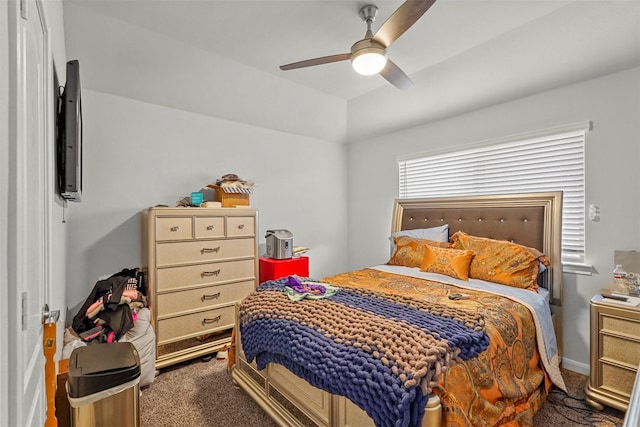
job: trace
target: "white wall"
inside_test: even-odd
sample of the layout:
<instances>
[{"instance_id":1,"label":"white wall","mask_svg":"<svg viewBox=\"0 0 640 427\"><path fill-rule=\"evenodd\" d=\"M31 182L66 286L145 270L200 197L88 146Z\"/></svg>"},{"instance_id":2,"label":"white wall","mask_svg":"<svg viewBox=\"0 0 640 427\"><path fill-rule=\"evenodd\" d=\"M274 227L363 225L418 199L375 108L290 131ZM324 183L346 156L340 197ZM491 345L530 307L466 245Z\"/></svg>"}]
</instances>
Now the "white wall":
<instances>
[{"instance_id":1,"label":"white wall","mask_svg":"<svg viewBox=\"0 0 640 427\"><path fill-rule=\"evenodd\" d=\"M141 266L141 210L159 204L174 206L178 199L211 183L224 174L235 173L243 178L255 180L256 186L250 202L259 212L259 242L263 254L265 230L273 228L284 228L293 232L295 245L310 247L310 276L319 277L345 271L347 238L346 220L346 154L344 145L263 128L129 99L85 89L83 93L84 144L84 167L83 200L79 204L70 203L68 211L68 255L67 259L69 314L68 324L88 295L99 276L116 272L123 268Z\"/></svg>"},{"instance_id":2,"label":"white wall","mask_svg":"<svg viewBox=\"0 0 640 427\"><path fill-rule=\"evenodd\" d=\"M587 120L593 121L594 130L587 134L586 151L586 205L594 204L600 207L600 222L586 222L586 258L593 266L593 276L563 273L564 309L564 367L588 374L589 354L589 298L601 288L610 284L614 249L640 249L640 125L640 67L630 70L545 92L442 120L365 140L348 146L349 218L349 270L387 261L389 255L388 235L390 230L393 200L398 197L396 157L442 149L443 146L455 147L479 141L534 131Z\"/></svg>"},{"instance_id":3,"label":"white wall","mask_svg":"<svg viewBox=\"0 0 640 427\"><path fill-rule=\"evenodd\" d=\"M79 59L83 88L108 93L192 112L254 125L259 127L336 142L344 142L346 133L346 101L290 82L286 79L269 74L154 32L88 9L79 2L66 2L64 12L65 20L71 23L66 29L67 51L70 59Z\"/></svg>"}]
</instances>

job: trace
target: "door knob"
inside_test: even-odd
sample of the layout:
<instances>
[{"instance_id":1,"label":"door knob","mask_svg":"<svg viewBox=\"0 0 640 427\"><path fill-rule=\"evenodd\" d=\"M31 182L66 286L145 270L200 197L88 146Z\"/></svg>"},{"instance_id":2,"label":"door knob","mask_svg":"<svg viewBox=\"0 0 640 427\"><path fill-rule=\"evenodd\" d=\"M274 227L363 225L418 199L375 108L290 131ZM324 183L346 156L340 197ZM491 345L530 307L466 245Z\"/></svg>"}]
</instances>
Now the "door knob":
<instances>
[{"instance_id":1,"label":"door knob","mask_svg":"<svg viewBox=\"0 0 640 427\"><path fill-rule=\"evenodd\" d=\"M45 304L43 308L42 315L42 322L43 324L48 323L56 323L58 320L60 315L60 311L56 310L50 311L49 308L48 304Z\"/></svg>"}]
</instances>

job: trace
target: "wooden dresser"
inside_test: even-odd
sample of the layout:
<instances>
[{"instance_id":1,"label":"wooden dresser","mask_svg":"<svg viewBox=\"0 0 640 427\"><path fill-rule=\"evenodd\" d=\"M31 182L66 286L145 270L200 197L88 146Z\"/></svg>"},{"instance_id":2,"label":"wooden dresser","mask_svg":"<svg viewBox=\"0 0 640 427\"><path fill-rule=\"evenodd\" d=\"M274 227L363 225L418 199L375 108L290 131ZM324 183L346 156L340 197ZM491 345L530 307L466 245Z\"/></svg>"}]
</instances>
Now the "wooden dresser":
<instances>
[{"instance_id":1,"label":"wooden dresser","mask_svg":"<svg viewBox=\"0 0 640 427\"><path fill-rule=\"evenodd\" d=\"M590 343L591 348L590 371L590 378L585 388L585 400L596 409L603 409L603 404L626 412L628 406L640 361L640 307L632 307L613 302L607 302L598 294L592 298L590 305L591 332Z\"/></svg>"},{"instance_id":2,"label":"wooden dresser","mask_svg":"<svg viewBox=\"0 0 640 427\"><path fill-rule=\"evenodd\" d=\"M245 297L256 287L258 275L257 226L257 210L250 208L178 208L154 207L143 212L143 258L146 262L149 304L151 309L156 336L156 368L160 368L220 350L231 342L231 333L235 319L235 303Z\"/></svg>"}]
</instances>

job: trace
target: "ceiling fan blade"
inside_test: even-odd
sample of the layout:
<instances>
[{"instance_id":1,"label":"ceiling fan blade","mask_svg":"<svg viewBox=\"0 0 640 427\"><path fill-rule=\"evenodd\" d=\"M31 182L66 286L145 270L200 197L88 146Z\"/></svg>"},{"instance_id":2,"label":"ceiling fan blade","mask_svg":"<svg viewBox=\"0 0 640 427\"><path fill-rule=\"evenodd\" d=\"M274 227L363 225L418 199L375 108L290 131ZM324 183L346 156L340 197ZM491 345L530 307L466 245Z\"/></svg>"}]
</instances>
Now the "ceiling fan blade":
<instances>
[{"instance_id":1,"label":"ceiling fan blade","mask_svg":"<svg viewBox=\"0 0 640 427\"><path fill-rule=\"evenodd\" d=\"M414 86L411 80L395 63L388 59L385 66L379 74L389 82L398 88L402 90L407 90Z\"/></svg>"},{"instance_id":2,"label":"ceiling fan blade","mask_svg":"<svg viewBox=\"0 0 640 427\"><path fill-rule=\"evenodd\" d=\"M386 20L373 37L373 39L377 41L386 47L388 47L405 32L434 4L436 0L407 0Z\"/></svg>"},{"instance_id":3,"label":"ceiling fan blade","mask_svg":"<svg viewBox=\"0 0 640 427\"><path fill-rule=\"evenodd\" d=\"M343 53L345 54L340 54L322 57L301 61L280 66L280 69L284 71L289 70L324 64L330 63L337 62L350 59L351 53Z\"/></svg>"}]
</instances>

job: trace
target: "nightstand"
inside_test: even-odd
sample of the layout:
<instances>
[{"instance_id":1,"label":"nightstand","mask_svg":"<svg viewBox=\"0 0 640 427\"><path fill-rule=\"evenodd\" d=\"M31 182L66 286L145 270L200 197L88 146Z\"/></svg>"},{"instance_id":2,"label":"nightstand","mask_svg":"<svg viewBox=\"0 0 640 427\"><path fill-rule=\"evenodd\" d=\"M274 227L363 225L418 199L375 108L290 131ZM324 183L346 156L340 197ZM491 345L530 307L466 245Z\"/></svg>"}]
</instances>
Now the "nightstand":
<instances>
[{"instance_id":1,"label":"nightstand","mask_svg":"<svg viewBox=\"0 0 640 427\"><path fill-rule=\"evenodd\" d=\"M259 282L261 283L270 280L274 280L291 275L297 275L301 277L309 277L309 257L304 256L286 259L276 259L265 257L259 257Z\"/></svg>"},{"instance_id":2,"label":"nightstand","mask_svg":"<svg viewBox=\"0 0 640 427\"><path fill-rule=\"evenodd\" d=\"M603 299L601 295L597 294L590 300L590 344L591 352L589 381L585 388L585 400L593 407L600 410L606 405L623 411L627 409L634 384L640 361L640 307L633 307Z\"/></svg>"}]
</instances>

